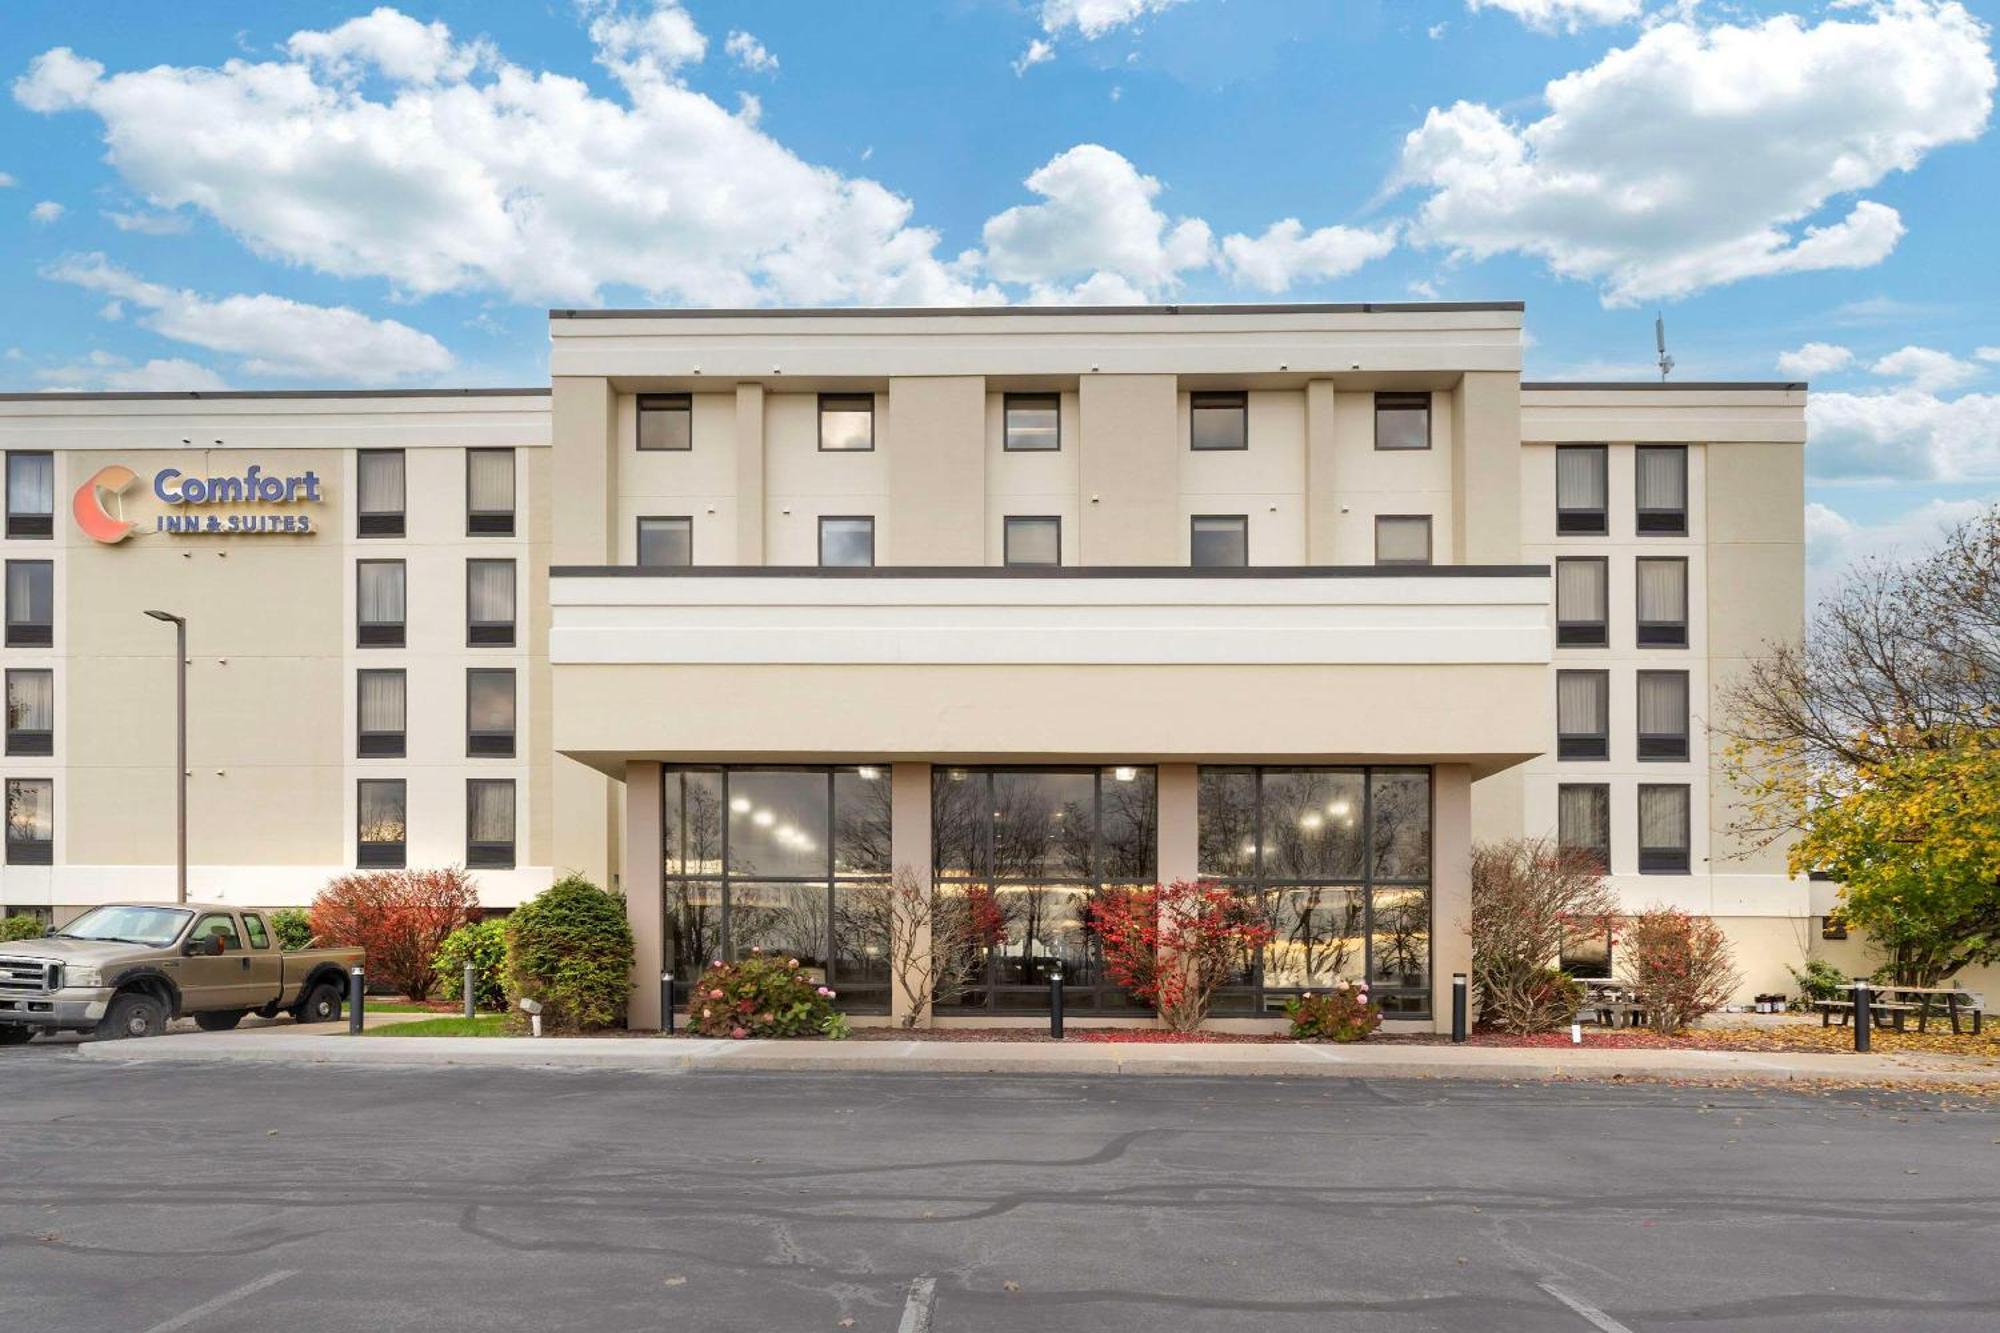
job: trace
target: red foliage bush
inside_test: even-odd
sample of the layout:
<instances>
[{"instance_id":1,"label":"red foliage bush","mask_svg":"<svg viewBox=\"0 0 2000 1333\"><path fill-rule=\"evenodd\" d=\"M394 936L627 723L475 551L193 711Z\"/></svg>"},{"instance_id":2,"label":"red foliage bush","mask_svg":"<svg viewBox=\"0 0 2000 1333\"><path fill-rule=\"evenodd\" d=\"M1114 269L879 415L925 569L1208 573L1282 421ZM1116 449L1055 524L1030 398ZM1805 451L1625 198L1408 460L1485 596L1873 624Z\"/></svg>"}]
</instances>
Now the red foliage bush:
<instances>
[{"instance_id":1,"label":"red foliage bush","mask_svg":"<svg viewBox=\"0 0 2000 1333\"><path fill-rule=\"evenodd\" d=\"M413 1000L426 1000L438 982L432 962L445 937L458 927L478 918L477 886L461 867L438 869L359 872L335 878L315 899L310 912L312 934L326 947L359 947L365 950L368 976L388 982Z\"/></svg>"},{"instance_id":2,"label":"red foliage bush","mask_svg":"<svg viewBox=\"0 0 2000 1333\"><path fill-rule=\"evenodd\" d=\"M1216 991L1251 963L1275 934L1257 901L1221 885L1176 881L1169 885L1106 893L1093 900L1089 909L1089 924L1100 940L1109 976L1140 999L1153 1004L1162 1022L1173 1032L1192 1031L1203 1023Z\"/></svg>"}]
</instances>

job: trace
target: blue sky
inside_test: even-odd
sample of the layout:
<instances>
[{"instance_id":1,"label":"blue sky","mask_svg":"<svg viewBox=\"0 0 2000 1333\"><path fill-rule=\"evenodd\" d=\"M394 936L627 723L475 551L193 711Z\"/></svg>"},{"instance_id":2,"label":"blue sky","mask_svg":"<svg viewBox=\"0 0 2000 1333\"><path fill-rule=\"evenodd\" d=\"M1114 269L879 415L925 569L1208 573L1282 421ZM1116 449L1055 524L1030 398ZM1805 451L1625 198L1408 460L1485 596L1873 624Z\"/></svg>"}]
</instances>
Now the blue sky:
<instances>
[{"instance_id":1,"label":"blue sky","mask_svg":"<svg viewBox=\"0 0 2000 1333\"><path fill-rule=\"evenodd\" d=\"M1989 258L2000 172L1989 124L1995 78L1989 12L1934 0L1808 5L1647 4L1644 0L941 0L891 4L643 0L159 3L14 3L0 19L0 386L16 389L542 382L548 305L871 302L1522 299L1528 303L1528 374L1543 379L1647 376L1653 313L1664 310L1681 378L1811 378L1810 516L1818 574L1857 554L1906 547L2000 493L2000 267Z\"/></svg>"}]
</instances>

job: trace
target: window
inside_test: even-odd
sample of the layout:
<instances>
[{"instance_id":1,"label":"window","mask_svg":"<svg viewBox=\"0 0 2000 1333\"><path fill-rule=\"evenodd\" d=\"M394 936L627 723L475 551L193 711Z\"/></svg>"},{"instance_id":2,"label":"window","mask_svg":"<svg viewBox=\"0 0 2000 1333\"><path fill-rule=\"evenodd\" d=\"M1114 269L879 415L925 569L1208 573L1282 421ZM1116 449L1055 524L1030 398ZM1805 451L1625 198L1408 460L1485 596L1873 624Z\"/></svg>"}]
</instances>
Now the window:
<instances>
[{"instance_id":1,"label":"window","mask_svg":"<svg viewBox=\"0 0 2000 1333\"><path fill-rule=\"evenodd\" d=\"M515 465L513 449L469 449L466 453L467 475L467 533L476 536L512 536L515 530Z\"/></svg>"},{"instance_id":2,"label":"window","mask_svg":"<svg viewBox=\"0 0 2000 1333\"><path fill-rule=\"evenodd\" d=\"M1639 868L1642 873L1688 873L1690 866L1690 788L1685 785L1639 785L1638 790Z\"/></svg>"},{"instance_id":3,"label":"window","mask_svg":"<svg viewBox=\"0 0 2000 1333\"><path fill-rule=\"evenodd\" d=\"M5 674L7 716L6 725L5 752L11 756L46 756L53 754L53 728L54 706L53 671L46 669L8 669Z\"/></svg>"},{"instance_id":4,"label":"window","mask_svg":"<svg viewBox=\"0 0 2000 1333\"><path fill-rule=\"evenodd\" d=\"M871 567L875 562L874 535L874 518L865 516L822 516L819 521L819 564L823 567Z\"/></svg>"},{"instance_id":5,"label":"window","mask_svg":"<svg viewBox=\"0 0 2000 1333\"><path fill-rule=\"evenodd\" d=\"M690 394L639 395L637 402L638 449L645 451L686 451L692 448L692 403Z\"/></svg>"},{"instance_id":6,"label":"window","mask_svg":"<svg viewBox=\"0 0 2000 1333\"><path fill-rule=\"evenodd\" d=\"M1687 563L1686 558L1641 558L1636 561L1637 587L1637 644L1643 647L1684 647L1688 644Z\"/></svg>"},{"instance_id":7,"label":"window","mask_svg":"<svg viewBox=\"0 0 2000 1333\"><path fill-rule=\"evenodd\" d=\"M1008 566L1057 566L1061 564L1061 521L1059 517L1037 517L1009 516L1004 521L1004 563Z\"/></svg>"},{"instance_id":8,"label":"window","mask_svg":"<svg viewBox=\"0 0 2000 1333\"><path fill-rule=\"evenodd\" d=\"M1689 674L1684 671L1642 671L1637 673L1637 753L1640 760L1685 760L1689 758Z\"/></svg>"},{"instance_id":9,"label":"window","mask_svg":"<svg viewBox=\"0 0 2000 1333\"><path fill-rule=\"evenodd\" d=\"M1242 392L1195 392L1190 395L1190 448L1199 451L1224 450L1242 450L1247 448L1247 394Z\"/></svg>"},{"instance_id":10,"label":"window","mask_svg":"<svg viewBox=\"0 0 2000 1333\"><path fill-rule=\"evenodd\" d=\"M52 452L10 452L6 453L6 490L7 494L6 537L13 539L51 538L53 534L54 464Z\"/></svg>"},{"instance_id":11,"label":"window","mask_svg":"<svg viewBox=\"0 0 2000 1333\"><path fill-rule=\"evenodd\" d=\"M400 758L406 754L406 721L407 695L406 672L401 669L364 669L357 672L357 756L363 758Z\"/></svg>"},{"instance_id":12,"label":"window","mask_svg":"<svg viewBox=\"0 0 2000 1333\"><path fill-rule=\"evenodd\" d=\"M515 561L511 559L467 559L467 641L470 646L513 646L515 642L515 598L516 592Z\"/></svg>"},{"instance_id":13,"label":"window","mask_svg":"<svg viewBox=\"0 0 2000 1333\"><path fill-rule=\"evenodd\" d=\"M466 752L469 757L489 757L512 758L516 752L516 672L512 669L471 668L467 672L467 735Z\"/></svg>"},{"instance_id":14,"label":"window","mask_svg":"<svg viewBox=\"0 0 2000 1333\"><path fill-rule=\"evenodd\" d=\"M1643 535L1687 535L1688 460L1686 447L1681 445L1642 445L1635 448L1636 531Z\"/></svg>"},{"instance_id":15,"label":"window","mask_svg":"<svg viewBox=\"0 0 2000 1333\"><path fill-rule=\"evenodd\" d=\"M401 537L405 535L405 455L401 450L362 450L357 453L358 482L357 495L357 535L361 537Z\"/></svg>"},{"instance_id":16,"label":"window","mask_svg":"<svg viewBox=\"0 0 2000 1333\"><path fill-rule=\"evenodd\" d=\"M1276 1011L1292 995L1342 982L1368 981L1373 997L1394 1017L1416 1017L1431 1012L1431 777L1426 768L1298 767L1204 767L1198 773L1198 869L1201 876L1257 898L1278 933L1263 955L1225 987L1216 1004L1218 1014Z\"/></svg>"},{"instance_id":17,"label":"window","mask_svg":"<svg viewBox=\"0 0 2000 1333\"><path fill-rule=\"evenodd\" d=\"M18 865L50 865L53 859L53 779L8 779L6 783L6 863Z\"/></svg>"},{"instance_id":18,"label":"window","mask_svg":"<svg viewBox=\"0 0 2000 1333\"><path fill-rule=\"evenodd\" d=\"M1572 557L1555 560L1556 590L1557 644L1566 647L1602 647L1608 645L1608 561L1602 557Z\"/></svg>"},{"instance_id":19,"label":"window","mask_svg":"<svg viewBox=\"0 0 2000 1333\"><path fill-rule=\"evenodd\" d=\"M1190 566L1196 568L1247 567L1247 516L1197 515L1191 519Z\"/></svg>"},{"instance_id":20,"label":"window","mask_svg":"<svg viewBox=\"0 0 2000 1333\"><path fill-rule=\"evenodd\" d=\"M1009 393L1003 396L1003 446L1006 451L1058 451L1061 446L1060 417L1060 398L1058 394Z\"/></svg>"},{"instance_id":21,"label":"window","mask_svg":"<svg viewBox=\"0 0 2000 1333\"><path fill-rule=\"evenodd\" d=\"M1608 873L1610 865L1610 790L1607 784L1561 784L1558 788L1558 847L1590 853L1601 873Z\"/></svg>"},{"instance_id":22,"label":"window","mask_svg":"<svg viewBox=\"0 0 2000 1333\"><path fill-rule=\"evenodd\" d=\"M406 563L401 560L362 560L357 562L357 644L361 647L403 647L405 642L406 597L405 593Z\"/></svg>"},{"instance_id":23,"label":"window","mask_svg":"<svg viewBox=\"0 0 2000 1333\"><path fill-rule=\"evenodd\" d=\"M1155 769L1122 765L1102 768L934 768L932 798L934 866L940 899L948 910L991 919L994 927L964 989L939 996L941 1010L1046 1013L1050 973L1060 967L1065 982L1065 1005L1088 1011L1126 1011L1136 1007L1103 970L1101 956L1087 928L1088 905L1098 894L1154 883L1158 835Z\"/></svg>"},{"instance_id":24,"label":"window","mask_svg":"<svg viewBox=\"0 0 2000 1333\"><path fill-rule=\"evenodd\" d=\"M1375 520L1375 563L1379 566L1429 566L1432 562L1432 518L1428 515L1378 515Z\"/></svg>"},{"instance_id":25,"label":"window","mask_svg":"<svg viewBox=\"0 0 2000 1333\"><path fill-rule=\"evenodd\" d=\"M687 516L650 516L637 519L637 565L646 568L686 567L692 565L692 518Z\"/></svg>"},{"instance_id":26,"label":"window","mask_svg":"<svg viewBox=\"0 0 2000 1333\"><path fill-rule=\"evenodd\" d=\"M245 934L250 948L257 950L267 950L271 943L269 933L261 916L249 913L243 913L242 920Z\"/></svg>"},{"instance_id":27,"label":"window","mask_svg":"<svg viewBox=\"0 0 2000 1333\"><path fill-rule=\"evenodd\" d=\"M731 768L666 766L662 772L662 826L667 949L677 1002L685 1002L689 984L716 958L743 958L755 948L798 961L806 975L837 990L841 1009L886 1012L889 1006L889 931L884 894L890 878L890 767L884 764L834 767Z\"/></svg>"},{"instance_id":28,"label":"window","mask_svg":"<svg viewBox=\"0 0 2000 1333\"><path fill-rule=\"evenodd\" d=\"M11 647L45 647L53 645L53 562L49 560L8 560L6 564L5 616L5 645Z\"/></svg>"},{"instance_id":29,"label":"window","mask_svg":"<svg viewBox=\"0 0 2000 1333\"><path fill-rule=\"evenodd\" d=\"M819 447L821 451L870 451L874 449L874 397L873 393L851 394L821 393L818 398L819 420Z\"/></svg>"},{"instance_id":30,"label":"window","mask_svg":"<svg viewBox=\"0 0 2000 1333\"><path fill-rule=\"evenodd\" d=\"M1380 450L1427 450L1431 447L1430 430L1431 397L1428 393L1384 393L1375 393L1375 449Z\"/></svg>"},{"instance_id":31,"label":"window","mask_svg":"<svg viewBox=\"0 0 2000 1333\"><path fill-rule=\"evenodd\" d=\"M188 937L188 943L200 943L219 954L242 953L242 944L233 918L225 913L211 913L198 918Z\"/></svg>"},{"instance_id":32,"label":"window","mask_svg":"<svg viewBox=\"0 0 2000 1333\"><path fill-rule=\"evenodd\" d=\"M512 779L468 779L467 784L467 837L466 866L477 869L511 869L515 866L516 784Z\"/></svg>"},{"instance_id":33,"label":"window","mask_svg":"<svg viewBox=\"0 0 2000 1333\"><path fill-rule=\"evenodd\" d=\"M1601 535L1607 533L1608 451L1604 445L1559 446L1556 450L1556 531L1562 535Z\"/></svg>"},{"instance_id":34,"label":"window","mask_svg":"<svg viewBox=\"0 0 2000 1333\"><path fill-rule=\"evenodd\" d=\"M1578 930L1565 927L1561 932L1558 967L1574 979L1609 979L1612 975L1612 939L1610 930Z\"/></svg>"},{"instance_id":35,"label":"window","mask_svg":"<svg viewBox=\"0 0 2000 1333\"><path fill-rule=\"evenodd\" d=\"M1600 670L1558 670L1557 675L1557 695L1558 758L1566 760L1602 760L1608 758L1608 708L1609 672Z\"/></svg>"},{"instance_id":36,"label":"window","mask_svg":"<svg viewBox=\"0 0 2000 1333\"><path fill-rule=\"evenodd\" d=\"M357 866L363 868L403 868L406 863L406 782L400 779L360 779L357 784Z\"/></svg>"}]
</instances>

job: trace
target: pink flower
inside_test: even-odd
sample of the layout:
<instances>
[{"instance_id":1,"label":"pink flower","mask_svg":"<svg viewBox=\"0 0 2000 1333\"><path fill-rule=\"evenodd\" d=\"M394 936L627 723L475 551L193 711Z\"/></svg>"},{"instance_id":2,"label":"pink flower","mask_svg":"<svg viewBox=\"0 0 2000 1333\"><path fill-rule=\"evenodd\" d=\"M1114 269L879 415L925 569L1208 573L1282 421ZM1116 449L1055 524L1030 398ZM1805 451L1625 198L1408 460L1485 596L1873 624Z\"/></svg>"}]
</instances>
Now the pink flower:
<instances>
[{"instance_id":1,"label":"pink flower","mask_svg":"<svg viewBox=\"0 0 2000 1333\"><path fill-rule=\"evenodd\" d=\"M794 969L799 967L799 961L795 958L788 960L788 967Z\"/></svg>"},{"instance_id":2,"label":"pink flower","mask_svg":"<svg viewBox=\"0 0 2000 1333\"><path fill-rule=\"evenodd\" d=\"M732 1029L730 1034L733 1039L745 1039L748 1035L747 1029L739 1026Z\"/></svg>"},{"instance_id":3,"label":"pink flower","mask_svg":"<svg viewBox=\"0 0 2000 1333\"><path fill-rule=\"evenodd\" d=\"M724 966L723 960L719 958L712 961L711 967L720 968Z\"/></svg>"},{"instance_id":4,"label":"pink flower","mask_svg":"<svg viewBox=\"0 0 2000 1333\"><path fill-rule=\"evenodd\" d=\"M722 989L717 988L711 990L709 994L709 998L717 1000L724 998L724 993Z\"/></svg>"},{"instance_id":5,"label":"pink flower","mask_svg":"<svg viewBox=\"0 0 2000 1333\"><path fill-rule=\"evenodd\" d=\"M816 994L822 997L830 997L835 993L823 985L816 988Z\"/></svg>"},{"instance_id":6,"label":"pink flower","mask_svg":"<svg viewBox=\"0 0 2000 1333\"><path fill-rule=\"evenodd\" d=\"M827 989L826 994L827 998L837 998L837 992L831 989Z\"/></svg>"},{"instance_id":7,"label":"pink flower","mask_svg":"<svg viewBox=\"0 0 2000 1333\"><path fill-rule=\"evenodd\" d=\"M753 946L751 952L754 954L761 954L761 946Z\"/></svg>"}]
</instances>

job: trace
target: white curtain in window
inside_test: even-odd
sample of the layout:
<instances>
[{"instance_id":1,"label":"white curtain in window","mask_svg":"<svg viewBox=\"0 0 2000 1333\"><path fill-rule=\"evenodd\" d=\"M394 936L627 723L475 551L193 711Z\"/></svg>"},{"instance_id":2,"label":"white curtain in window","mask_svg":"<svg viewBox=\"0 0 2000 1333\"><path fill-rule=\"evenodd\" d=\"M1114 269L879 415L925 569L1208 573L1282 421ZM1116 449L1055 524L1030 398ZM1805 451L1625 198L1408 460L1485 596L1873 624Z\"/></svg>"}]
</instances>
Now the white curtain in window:
<instances>
[{"instance_id":1,"label":"white curtain in window","mask_svg":"<svg viewBox=\"0 0 2000 1333\"><path fill-rule=\"evenodd\" d=\"M469 675L469 691L468 720L471 731L478 733L512 733L515 722L515 685L513 671L481 670Z\"/></svg>"},{"instance_id":2,"label":"white curtain in window","mask_svg":"<svg viewBox=\"0 0 2000 1333\"><path fill-rule=\"evenodd\" d=\"M1558 676L1558 730L1561 735L1586 736L1604 735L1608 729L1608 675L1602 672L1590 671L1559 671Z\"/></svg>"},{"instance_id":3,"label":"white curtain in window","mask_svg":"<svg viewBox=\"0 0 2000 1333\"><path fill-rule=\"evenodd\" d=\"M39 732L53 731L53 672L28 669L7 672L7 726L9 730Z\"/></svg>"},{"instance_id":4,"label":"white curtain in window","mask_svg":"<svg viewBox=\"0 0 2000 1333\"><path fill-rule=\"evenodd\" d=\"M1558 827L1558 844L1567 847L1602 849L1609 844L1609 811L1608 788L1601 785L1564 785L1559 788Z\"/></svg>"},{"instance_id":5,"label":"white curtain in window","mask_svg":"<svg viewBox=\"0 0 2000 1333\"><path fill-rule=\"evenodd\" d=\"M53 624L52 563L47 561L10 561L6 568L6 616L9 623L40 625Z\"/></svg>"},{"instance_id":6,"label":"white curtain in window","mask_svg":"<svg viewBox=\"0 0 2000 1333\"><path fill-rule=\"evenodd\" d=\"M364 562L359 567L358 606L360 621L365 624L402 624L405 618L405 568L401 562Z\"/></svg>"},{"instance_id":7,"label":"white curtain in window","mask_svg":"<svg viewBox=\"0 0 2000 1333\"><path fill-rule=\"evenodd\" d=\"M1682 850L1688 846L1689 790L1686 786L1646 786L1639 789L1639 827L1641 847L1654 850Z\"/></svg>"},{"instance_id":8,"label":"white curtain in window","mask_svg":"<svg viewBox=\"0 0 2000 1333\"><path fill-rule=\"evenodd\" d=\"M470 620L478 624L510 624L514 620L515 586L514 562L509 560L475 560L468 562L468 593Z\"/></svg>"},{"instance_id":9,"label":"white curtain in window","mask_svg":"<svg viewBox=\"0 0 2000 1333\"><path fill-rule=\"evenodd\" d=\"M8 781L6 788L8 835L10 841L43 842L53 840L53 781L46 779L18 779Z\"/></svg>"},{"instance_id":10,"label":"white curtain in window","mask_svg":"<svg viewBox=\"0 0 2000 1333\"><path fill-rule=\"evenodd\" d=\"M1679 672L1641 672L1638 676L1637 700L1639 733L1648 736L1686 736L1688 728L1688 676Z\"/></svg>"},{"instance_id":11,"label":"white curtain in window","mask_svg":"<svg viewBox=\"0 0 2000 1333\"><path fill-rule=\"evenodd\" d=\"M1559 620L1573 623L1602 621L1606 619L1606 566L1597 560L1564 560L1558 559L1556 580L1557 610Z\"/></svg>"},{"instance_id":12,"label":"white curtain in window","mask_svg":"<svg viewBox=\"0 0 2000 1333\"><path fill-rule=\"evenodd\" d=\"M1605 471L1606 454L1602 449L1594 447L1565 447L1557 449L1557 505L1560 510L1603 510L1606 506L1607 485Z\"/></svg>"},{"instance_id":13,"label":"white curtain in window","mask_svg":"<svg viewBox=\"0 0 2000 1333\"><path fill-rule=\"evenodd\" d=\"M358 699L360 730L365 733L400 733L405 730L406 708L406 674L401 671L368 670L360 673Z\"/></svg>"},{"instance_id":14,"label":"white curtain in window","mask_svg":"<svg viewBox=\"0 0 2000 1333\"><path fill-rule=\"evenodd\" d=\"M474 780L469 783L468 840L474 843L510 843L514 840L515 822L515 786L511 780Z\"/></svg>"},{"instance_id":15,"label":"white curtain in window","mask_svg":"<svg viewBox=\"0 0 2000 1333\"><path fill-rule=\"evenodd\" d=\"M53 455L38 453L9 454L7 461L7 494L8 512L17 515L47 515L53 513L54 475Z\"/></svg>"},{"instance_id":16,"label":"white curtain in window","mask_svg":"<svg viewBox=\"0 0 2000 1333\"><path fill-rule=\"evenodd\" d=\"M1419 516L1378 516L1376 522L1377 562L1383 564L1431 564L1431 526L1428 518Z\"/></svg>"},{"instance_id":17,"label":"white curtain in window","mask_svg":"<svg viewBox=\"0 0 2000 1333\"><path fill-rule=\"evenodd\" d=\"M1641 447L1636 450L1636 469L1635 484L1638 508L1645 510L1684 510L1686 506L1686 455L1684 447Z\"/></svg>"},{"instance_id":18,"label":"white curtain in window","mask_svg":"<svg viewBox=\"0 0 2000 1333\"><path fill-rule=\"evenodd\" d=\"M364 514L395 514L404 512L405 478L404 454L399 451L362 453L358 457L359 479L359 511Z\"/></svg>"},{"instance_id":19,"label":"white curtain in window","mask_svg":"<svg viewBox=\"0 0 2000 1333\"><path fill-rule=\"evenodd\" d=\"M484 449L468 451L467 458L469 507L472 512L482 514L512 514L515 502L515 474L513 450Z\"/></svg>"},{"instance_id":20,"label":"white curtain in window","mask_svg":"<svg viewBox=\"0 0 2000 1333\"><path fill-rule=\"evenodd\" d=\"M1638 618L1642 623L1677 623L1686 620L1686 563L1677 559L1641 559L1637 562Z\"/></svg>"}]
</instances>

